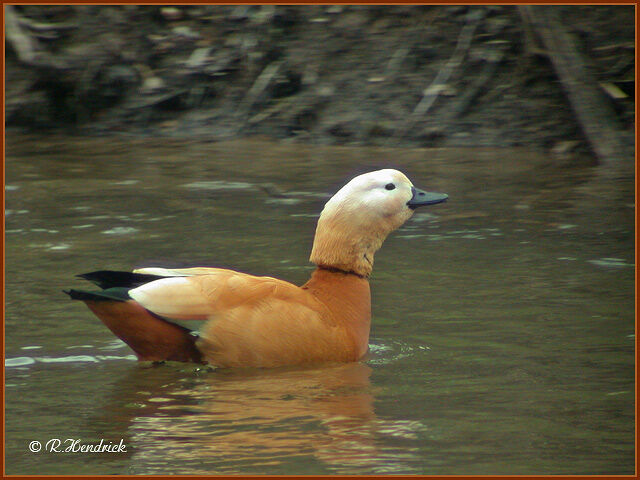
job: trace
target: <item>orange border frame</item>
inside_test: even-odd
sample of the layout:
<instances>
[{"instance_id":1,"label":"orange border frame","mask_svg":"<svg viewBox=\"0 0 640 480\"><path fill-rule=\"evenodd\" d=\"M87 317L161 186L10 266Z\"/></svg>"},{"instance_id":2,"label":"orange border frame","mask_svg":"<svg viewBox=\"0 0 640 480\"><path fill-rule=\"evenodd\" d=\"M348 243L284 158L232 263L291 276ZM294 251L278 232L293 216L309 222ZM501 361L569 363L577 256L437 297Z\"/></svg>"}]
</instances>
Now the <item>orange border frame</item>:
<instances>
[{"instance_id":1,"label":"orange border frame","mask_svg":"<svg viewBox=\"0 0 640 480\"><path fill-rule=\"evenodd\" d=\"M227 5L248 4L307 5L311 4L390 5L509 5L534 4L565 5L635 5L636 45L638 20L637 13L638 1L624 1L609 2L593 0L586 0L578 2L563 2L550 0L511 2L488 2L481 0L455 1L447 2L370 0L365 2L360 1L334 0L330 2L317 2L313 0L301 0L293 2L257 2L248 0L227 2L195 1L112 2L88 1L79 2L35 1L2 2L3 8L0 17L3 27L2 38L4 47L1 56L2 78L3 89L1 94L2 112L2 171L1 175L3 186L5 182L5 71L4 5L40 4L45 5L80 5L87 4L110 5L125 5L133 3L140 5L175 5L216 4ZM638 430L638 356L637 327L638 309L637 300L639 291L638 284L637 256L638 252L638 212L636 204L635 219L635 257L636 261L635 282L636 347L635 360L636 395L635 400L635 434L636 448L635 475L593 475L588 478L638 478L638 456L637 452ZM385 478L496 478L507 480L560 478L587 478L583 475L514 475L482 476L456 475L436 476L418 475L414 476L404 475L396 475L386 476L380 475L374 477ZM126 479L136 476L106 475L87 476L81 475L15 475L7 476L5 472L5 446L3 441L1 462L3 478L43 478L105 478L112 477ZM3 234L2 249L3 268L2 273L2 335L3 341L0 349L4 359L5 317L5 243L4 239L5 225L5 196L3 187L1 195L3 208L2 215L2 230ZM317 475L291 475L286 478L354 478L358 476L348 475L324 476ZM228 476L222 475L215 478L239 478L246 479L283 478L275 475L254 476ZM5 394L5 372L3 368L2 377L3 381L2 390L3 405L2 412L2 436L4 440L5 410L4 400ZM638 160L636 145L635 162L635 194L637 199L638 189L637 170ZM208 478L204 476L174 475L178 478ZM164 478L167 476L151 475L144 478ZM638 111L637 101L638 95L636 85L636 119ZM636 79L639 71L636 52ZM638 127L636 123L636 139L638 136Z\"/></svg>"}]
</instances>

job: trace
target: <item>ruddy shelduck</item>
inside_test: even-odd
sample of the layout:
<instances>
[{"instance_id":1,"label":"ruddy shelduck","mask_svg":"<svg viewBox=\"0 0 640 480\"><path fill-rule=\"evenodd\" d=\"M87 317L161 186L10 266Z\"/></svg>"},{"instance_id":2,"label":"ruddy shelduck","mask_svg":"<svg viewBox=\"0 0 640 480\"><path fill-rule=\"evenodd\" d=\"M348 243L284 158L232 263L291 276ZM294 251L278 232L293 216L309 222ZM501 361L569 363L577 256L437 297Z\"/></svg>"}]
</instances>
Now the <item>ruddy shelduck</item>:
<instances>
[{"instance_id":1,"label":"ruddy shelduck","mask_svg":"<svg viewBox=\"0 0 640 480\"><path fill-rule=\"evenodd\" d=\"M445 202L448 195L421 191L399 170L384 169L356 176L326 203L318 221L310 261L317 266L310 279L302 287L271 277L260 277L225 269L202 267L180 269L142 268L130 272L98 271L79 276L97 284L102 290L94 292L71 290L66 292L74 299L83 300L111 331L132 348L141 361L178 361L207 363L217 367L270 367L327 362L352 362L362 358L368 350L371 315L370 289L368 279L372 271L374 255L388 235L407 221L417 207ZM206 320L198 334L171 320Z\"/></svg>"}]
</instances>

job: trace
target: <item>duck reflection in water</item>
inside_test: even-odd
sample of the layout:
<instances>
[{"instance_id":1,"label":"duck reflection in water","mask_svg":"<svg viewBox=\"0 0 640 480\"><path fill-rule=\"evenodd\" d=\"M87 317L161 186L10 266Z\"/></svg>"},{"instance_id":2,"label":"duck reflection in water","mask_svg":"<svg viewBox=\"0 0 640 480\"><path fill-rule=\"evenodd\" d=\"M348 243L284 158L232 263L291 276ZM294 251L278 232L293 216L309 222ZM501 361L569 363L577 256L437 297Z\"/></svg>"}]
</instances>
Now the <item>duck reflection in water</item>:
<instances>
[{"instance_id":1,"label":"duck reflection in water","mask_svg":"<svg viewBox=\"0 0 640 480\"><path fill-rule=\"evenodd\" d=\"M278 466L300 462L301 471L311 473L352 471L362 468L364 472L391 472L395 469L407 472L409 467L392 452L381 450L376 440L382 435L393 435L414 439L420 424L401 421L384 421L377 418L374 411L375 392L370 383L371 368L362 362L311 367L288 367L273 369L228 369L188 375L173 368L177 364L168 364L163 368L141 368L134 370L116 385L104 410L105 418L99 422L109 421L112 427L126 434L126 439L133 453L133 473L150 474L162 472L170 458L173 474L255 473L280 472Z\"/></svg>"}]
</instances>

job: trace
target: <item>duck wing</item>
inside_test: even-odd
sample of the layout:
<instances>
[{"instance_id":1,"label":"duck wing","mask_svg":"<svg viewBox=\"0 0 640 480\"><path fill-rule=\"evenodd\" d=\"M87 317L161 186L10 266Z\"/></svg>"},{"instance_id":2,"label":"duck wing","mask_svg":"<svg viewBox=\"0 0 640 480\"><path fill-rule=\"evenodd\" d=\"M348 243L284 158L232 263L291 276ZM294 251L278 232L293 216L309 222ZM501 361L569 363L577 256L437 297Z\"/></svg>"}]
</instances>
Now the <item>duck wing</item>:
<instances>
[{"instance_id":1,"label":"duck wing","mask_svg":"<svg viewBox=\"0 0 640 480\"><path fill-rule=\"evenodd\" d=\"M153 281L129 291L129 295L142 306L157 315L173 319L191 320L208 319L207 323L202 327L196 345L207 361L218 366L268 367L316 362L339 361L352 361L357 359L354 342L346 329L335 320L325 305L307 290L284 281L270 277L259 277L224 269L212 269L209 274L183 277L169 277Z\"/></svg>"}]
</instances>

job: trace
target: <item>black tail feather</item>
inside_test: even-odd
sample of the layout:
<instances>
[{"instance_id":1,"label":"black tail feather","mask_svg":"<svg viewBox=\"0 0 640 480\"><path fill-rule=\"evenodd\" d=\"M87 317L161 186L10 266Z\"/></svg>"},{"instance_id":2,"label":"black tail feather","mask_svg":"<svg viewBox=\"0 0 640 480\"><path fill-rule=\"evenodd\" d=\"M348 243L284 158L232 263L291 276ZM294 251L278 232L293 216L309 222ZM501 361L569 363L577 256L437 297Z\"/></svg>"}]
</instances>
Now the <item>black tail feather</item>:
<instances>
[{"instance_id":1,"label":"black tail feather","mask_svg":"<svg viewBox=\"0 0 640 480\"><path fill-rule=\"evenodd\" d=\"M163 278L162 276L121 271L101 270L78 275L76 276L90 281L103 289L109 289L114 287L135 288L146 283Z\"/></svg>"},{"instance_id":2,"label":"black tail feather","mask_svg":"<svg viewBox=\"0 0 640 480\"><path fill-rule=\"evenodd\" d=\"M125 301L131 299L128 293L129 288L123 287L113 287L115 288L110 288L100 291L87 291L71 289L67 290L63 290L63 292L69 295L71 299L84 301L88 300L95 301Z\"/></svg>"}]
</instances>

